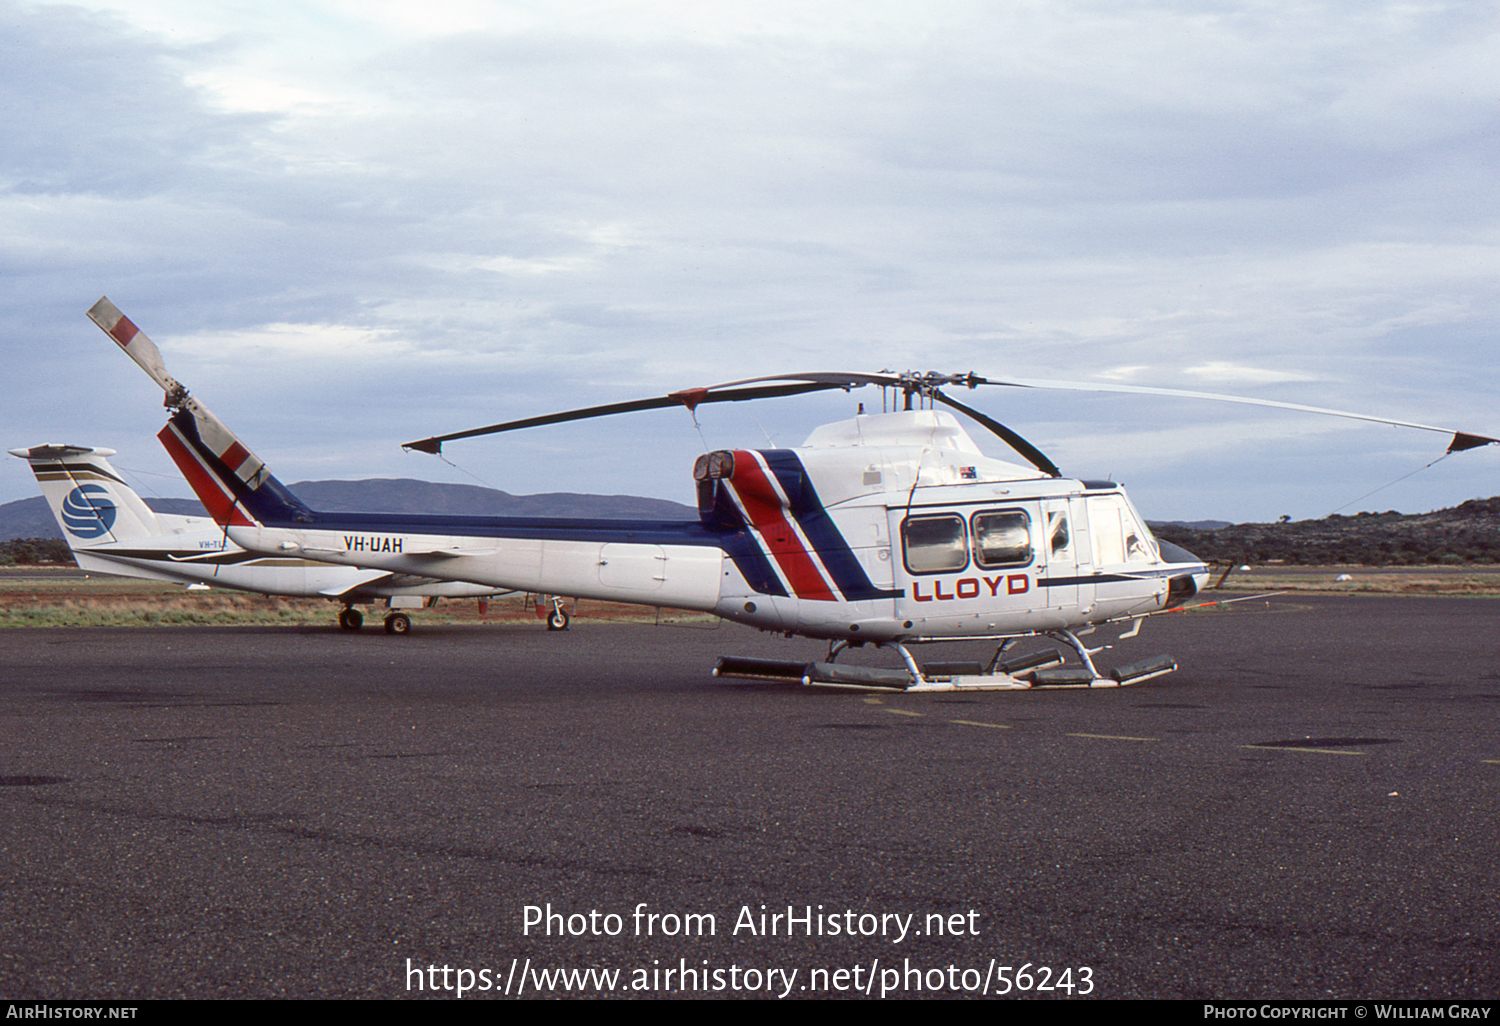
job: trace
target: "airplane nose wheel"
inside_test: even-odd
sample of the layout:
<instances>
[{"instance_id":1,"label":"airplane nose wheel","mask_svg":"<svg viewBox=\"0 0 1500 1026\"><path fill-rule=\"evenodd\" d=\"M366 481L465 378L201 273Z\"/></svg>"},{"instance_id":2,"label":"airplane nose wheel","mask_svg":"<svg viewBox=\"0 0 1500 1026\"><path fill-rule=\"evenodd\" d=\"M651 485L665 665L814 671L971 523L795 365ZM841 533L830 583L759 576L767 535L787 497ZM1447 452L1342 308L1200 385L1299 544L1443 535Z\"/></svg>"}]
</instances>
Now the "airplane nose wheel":
<instances>
[{"instance_id":1,"label":"airplane nose wheel","mask_svg":"<svg viewBox=\"0 0 1500 1026\"><path fill-rule=\"evenodd\" d=\"M406 634L410 632L412 624L409 617L403 613L393 613L386 617L383 625L387 634Z\"/></svg>"},{"instance_id":2,"label":"airplane nose wheel","mask_svg":"<svg viewBox=\"0 0 1500 1026\"><path fill-rule=\"evenodd\" d=\"M351 631L361 629L363 622L363 616L359 611L352 608L346 608L339 613L338 620L339 625L342 629Z\"/></svg>"},{"instance_id":3,"label":"airplane nose wheel","mask_svg":"<svg viewBox=\"0 0 1500 1026\"><path fill-rule=\"evenodd\" d=\"M546 621L548 631L565 630L569 627L569 613L560 607L555 607L548 615Z\"/></svg>"}]
</instances>

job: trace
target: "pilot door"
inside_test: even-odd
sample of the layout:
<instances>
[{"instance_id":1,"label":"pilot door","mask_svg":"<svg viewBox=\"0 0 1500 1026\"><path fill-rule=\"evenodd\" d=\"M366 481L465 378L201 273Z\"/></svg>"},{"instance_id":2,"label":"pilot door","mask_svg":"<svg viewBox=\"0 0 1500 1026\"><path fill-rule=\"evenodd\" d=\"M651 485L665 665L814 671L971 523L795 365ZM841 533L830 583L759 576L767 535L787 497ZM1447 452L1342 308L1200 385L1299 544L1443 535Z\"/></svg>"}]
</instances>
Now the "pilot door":
<instances>
[{"instance_id":1,"label":"pilot door","mask_svg":"<svg viewBox=\"0 0 1500 1026\"><path fill-rule=\"evenodd\" d=\"M1042 501L1042 513L1045 523L1040 561L1046 566L1039 576L1041 585L1046 593L1046 607L1057 612L1070 622L1074 610L1086 610L1093 605L1094 595L1092 545L1084 500L1080 497L1062 497Z\"/></svg>"}]
</instances>

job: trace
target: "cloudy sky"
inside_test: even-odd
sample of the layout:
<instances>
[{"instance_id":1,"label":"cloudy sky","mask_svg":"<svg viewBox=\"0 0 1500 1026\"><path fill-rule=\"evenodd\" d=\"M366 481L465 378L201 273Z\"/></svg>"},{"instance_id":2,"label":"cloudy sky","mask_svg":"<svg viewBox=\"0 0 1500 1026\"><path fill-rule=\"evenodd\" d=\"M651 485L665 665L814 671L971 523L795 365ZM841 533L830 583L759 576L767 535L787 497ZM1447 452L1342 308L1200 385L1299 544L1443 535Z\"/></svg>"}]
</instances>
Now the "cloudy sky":
<instances>
[{"instance_id":1,"label":"cloudy sky","mask_svg":"<svg viewBox=\"0 0 1500 1026\"><path fill-rule=\"evenodd\" d=\"M282 479L382 476L483 483L513 491L616 491L691 501L690 462L705 447L789 445L880 393L814 397L651 414L451 444L442 460L399 450L402 441L506 419L782 371L907 369L1086 380L1216 391L1361 411L1498 436L1500 12L1471 0L1109 0L634 2L431 0L84 0L66 5L0 0L0 328L9 365L2 388L5 448L54 441L110 446L144 493L187 494L153 436L163 420L157 390L83 315L106 294L159 343L171 371L248 442ZM1424 432L1192 401L994 389L960 396L1025 434L1071 475L1122 479L1148 518L1257 520L1394 508L1418 512L1500 492L1500 446L1456 455L1362 499L1441 455L1446 439ZM35 494L24 463L4 460L0 502Z\"/></svg>"}]
</instances>

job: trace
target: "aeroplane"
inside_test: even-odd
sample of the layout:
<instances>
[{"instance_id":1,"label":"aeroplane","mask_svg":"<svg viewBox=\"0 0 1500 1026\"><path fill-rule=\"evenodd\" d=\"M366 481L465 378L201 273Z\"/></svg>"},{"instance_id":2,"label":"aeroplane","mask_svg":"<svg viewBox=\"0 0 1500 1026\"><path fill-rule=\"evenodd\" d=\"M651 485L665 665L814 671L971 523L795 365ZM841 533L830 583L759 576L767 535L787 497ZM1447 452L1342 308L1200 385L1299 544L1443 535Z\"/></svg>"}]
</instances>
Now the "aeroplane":
<instances>
[{"instance_id":1,"label":"aeroplane","mask_svg":"<svg viewBox=\"0 0 1500 1026\"><path fill-rule=\"evenodd\" d=\"M80 568L90 571L199 586L215 586L272 595L325 598L344 604L337 620L343 629L358 630L364 617L355 605L383 602L392 610L384 619L387 633L406 634L412 627L407 609L423 608L440 597L491 598L501 589L465 582L426 578L286 556L269 557L244 550L226 537L224 529L211 518L155 512L130 488L107 459L116 450L83 446L52 444L8 451L28 461Z\"/></svg>"},{"instance_id":2,"label":"aeroplane","mask_svg":"<svg viewBox=\"0 0 1500 1026\"><path fill-rule=\"evenodd\" d=\"M697 521L612 521L346 513L312 510L291 494L232 432L169 374L155 345L105 298L88 315L164 389L169 423L159 436L216 520L239 546L268 555L294 556L527 591L700 611L772 632L827 641L822 661L721 658L713 671L720 676L911 692L1123 686L1175 671L1169 655L1100 670L1082 637L1104 625L1118 625L1121 639L1136 637L1146 617L1185 606L1208 581L1204 561L1152 535L1119 484L1069 478L1016 432L943 392L949 386L1063 387L1222 399L1361 419L1452 434L1449 452L1496 442L1493 438L1365 415L1270 401L1159 389L925 373L813 374L749 379L646 399L519 420L408 443L408 448L437 453L444 442L488 433L647 409L880 386L905 408L826 424L795 449L721 450L702 454L694 465L699 515ZM955 639L999 642L988 662L917 662L911 647ZM955 416L936 404L962 411L1015 449L1031 466L985 456ZM841 654L868 644L896 652L903 666L891 669L839 662ZM1011 645L1047 638L1071 650L1076 666L1056 647L1006 657Z\"/></svg>"}]
</instances>

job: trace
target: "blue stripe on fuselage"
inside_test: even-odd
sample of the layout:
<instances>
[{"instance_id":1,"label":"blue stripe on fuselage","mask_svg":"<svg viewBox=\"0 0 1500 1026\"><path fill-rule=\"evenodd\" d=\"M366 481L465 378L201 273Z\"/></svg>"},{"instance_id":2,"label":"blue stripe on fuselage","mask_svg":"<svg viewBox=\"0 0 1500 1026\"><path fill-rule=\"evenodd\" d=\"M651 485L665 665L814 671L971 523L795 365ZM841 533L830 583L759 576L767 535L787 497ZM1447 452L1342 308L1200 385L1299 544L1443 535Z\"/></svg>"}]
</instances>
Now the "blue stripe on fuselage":
<instances>
[{"instance_id":1,"label":"blue stripe on fuselage","mask_svg":"<svg viewBox=\"0 0 1500 1026\"><path fill-rule=\"evenodd\" d=\"M719 531L723 550L732 561L746 582L756 593L784 597L788 595L786 588L730 494L726 482L722 480L713 480L707 483L712 487L712 507L705 521Z\"/></svg>"},{"instance_id":2,"label":"blue stripe on fuselage","mask_svg":"<svg viewBox=\"0 0 1500 1026\"><path fill-rule=\"evenodd\" d=\"M371 534L399 534L409 536L454 536L500 539L514 538L547 541L570 541L723 547L725 534L707 528L697 521L639 521L627 520L378 513L355 513L314 511L310 520L276 522L266 521L266 526L306 530Z\"/></svg>"},{"instance_id":3,"label":"blue stripe on fuselage","mask_svg":"<svg viewBox=\"0 0 1500 1026\"><path fill-rule=\"evenodd\" d=\"M789 511L844 598L853 601L896 597L902 594L900 590L880 589L872 583L852 550L825 509L799 457L790 450L759 451L789 500Z\"/></svg>"}]
</instances>

